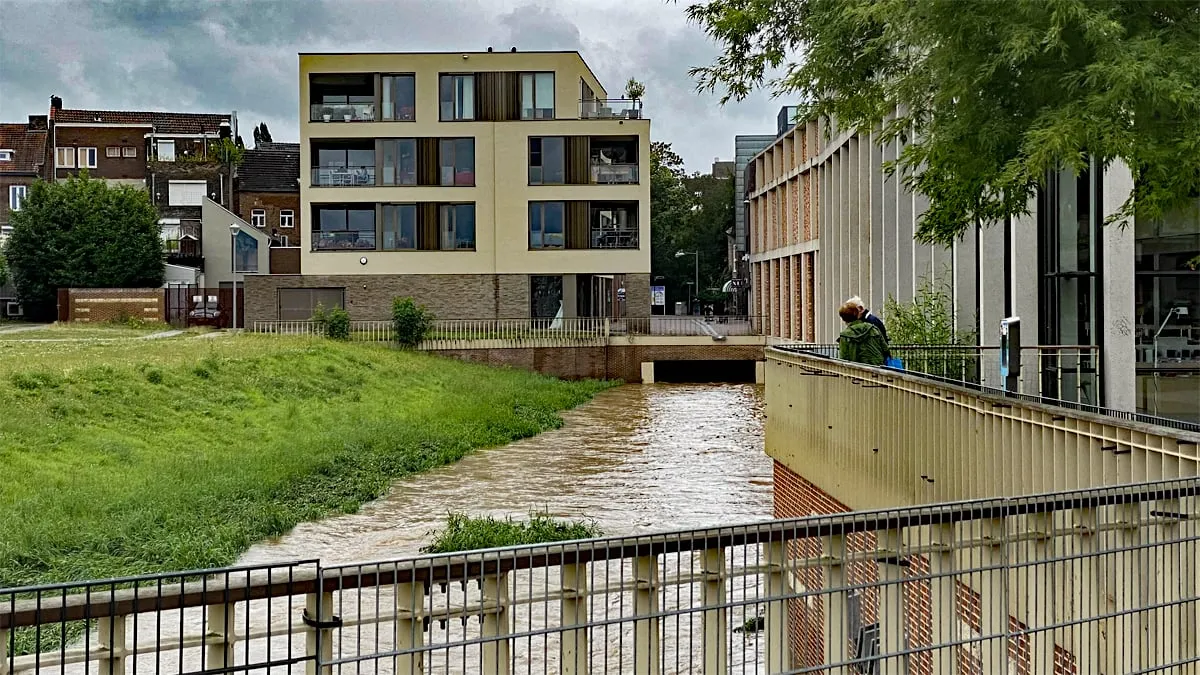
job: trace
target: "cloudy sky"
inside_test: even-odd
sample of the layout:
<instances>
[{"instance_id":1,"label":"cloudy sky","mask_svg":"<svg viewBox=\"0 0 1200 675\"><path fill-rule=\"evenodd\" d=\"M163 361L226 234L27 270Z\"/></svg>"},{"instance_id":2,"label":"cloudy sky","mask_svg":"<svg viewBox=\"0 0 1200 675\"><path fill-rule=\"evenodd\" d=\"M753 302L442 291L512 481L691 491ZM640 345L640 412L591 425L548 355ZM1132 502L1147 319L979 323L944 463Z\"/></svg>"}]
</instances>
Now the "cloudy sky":
<instances>
[{"instance_id":1,"label":"cloudy sky","mask_svg":"<svg viewBox=\"0 0 1200 675\"><path fill-rule=\"evenodd\" d=\"M297 140L297 52L362 51L482 50L488 46L526 50L578 49L610 91L621 92L625 80L633 76L646 84L646 107L655 140L671 142L692 170L707 170L713 158L731 159L735 133L772 133L779 102L764 94L742 103L719 107L716 95L696 93L688 68L709 63L717 49L683 14L688 0L443 0L0 0L4 18L0 38L0 121L24 121L29 114L46 112L50 94L62 96L66 107L112 109L153 109L202 112L237 110L243 137L250 143L250 126L266 120L276 141Z\"/></svg>"}]
</instances>

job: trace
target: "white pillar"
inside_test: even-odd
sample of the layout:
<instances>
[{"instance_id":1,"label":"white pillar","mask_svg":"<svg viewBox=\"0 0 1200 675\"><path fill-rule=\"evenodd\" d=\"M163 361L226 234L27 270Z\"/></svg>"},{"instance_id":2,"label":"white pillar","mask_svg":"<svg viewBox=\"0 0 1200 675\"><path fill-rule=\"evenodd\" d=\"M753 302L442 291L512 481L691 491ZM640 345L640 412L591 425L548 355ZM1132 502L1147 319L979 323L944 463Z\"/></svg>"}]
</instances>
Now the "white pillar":
<instances>
[{"instance_id":1,"label":"white pillar","mask_svg":"<svg viewBox=\"0 0 1200 675\"><path fill-rule=\"evenodd\" d=\"M1103 348L1101 358L1102 384L1105 394L1105 405L1113 409L1132 411L1136 409L1136 359L1134 339L1135 314L1134 299L1134 222L1129 222L1126 227L1115 225L1103 227L1102 259L1103 263L1101 296L1098 300L1103 305L1103 326L1099 327L1103 338ZM1116 212L1132 193L1133 182L1130 170L1121 160L1115 160L1106 171L1102 182L1103 202L1102 218Z\"/></svg>"}]
</instances>

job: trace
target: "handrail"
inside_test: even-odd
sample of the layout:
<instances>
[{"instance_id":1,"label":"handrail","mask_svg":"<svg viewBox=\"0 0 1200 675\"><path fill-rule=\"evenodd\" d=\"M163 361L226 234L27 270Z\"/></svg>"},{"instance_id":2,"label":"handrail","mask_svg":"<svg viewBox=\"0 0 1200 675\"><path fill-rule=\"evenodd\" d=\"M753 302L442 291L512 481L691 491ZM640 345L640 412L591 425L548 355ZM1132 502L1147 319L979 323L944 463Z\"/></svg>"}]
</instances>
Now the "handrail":
<instances>
[{"instance_id":1,"label":"handrail","mask_svg":"<svg viewBox=\"0 0 1200 675\"><path fill-rule=\"evenodd\" d=\"M475 551L463 554L438 554L378 562L321 567L318 561L302 561L279 564L290 572L281 578L277 569L261 566L201 570L170 574L171 578L224 576L224 581L209 578L172 588L159 585L99 592L70 594L71 589L150 582L164 578L160 575L1 589L12 601L0 604L0 630L142 613L320 592L324 593L413 582L433 584L470 580L517 570L550 567L808 539L927 526L999 519L1014 516L1177 499L1200 495L1200 478L1158 481L1009 498L966 500L936 505L882 509L643 535L621 536L538 545L526 545ZM298 566L314 565L316 570L294 570ZM37 599L16 599L21 595L36 595Z\"/></svg>"}]
</instances>

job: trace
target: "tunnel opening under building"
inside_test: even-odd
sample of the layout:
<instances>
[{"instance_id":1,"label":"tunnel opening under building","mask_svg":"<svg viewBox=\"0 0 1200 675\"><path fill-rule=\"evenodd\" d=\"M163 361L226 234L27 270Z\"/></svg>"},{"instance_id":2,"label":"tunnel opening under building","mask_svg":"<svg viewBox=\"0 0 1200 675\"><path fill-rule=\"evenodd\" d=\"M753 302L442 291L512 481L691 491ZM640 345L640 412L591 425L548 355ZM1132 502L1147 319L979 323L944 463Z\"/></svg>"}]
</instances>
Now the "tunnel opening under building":
<instances>
[{"instance_id":1,"label":"tunnel opening under building","mask_svg":"<svg viewBox=\"0 0 1200 675\"><path fill-rule=\"evenodd\" d=\"M750 360L683 360L679 361L654 361L654 378L655 382L674 383L755 383L756 361Z\"/></svg>"}]
</instances>

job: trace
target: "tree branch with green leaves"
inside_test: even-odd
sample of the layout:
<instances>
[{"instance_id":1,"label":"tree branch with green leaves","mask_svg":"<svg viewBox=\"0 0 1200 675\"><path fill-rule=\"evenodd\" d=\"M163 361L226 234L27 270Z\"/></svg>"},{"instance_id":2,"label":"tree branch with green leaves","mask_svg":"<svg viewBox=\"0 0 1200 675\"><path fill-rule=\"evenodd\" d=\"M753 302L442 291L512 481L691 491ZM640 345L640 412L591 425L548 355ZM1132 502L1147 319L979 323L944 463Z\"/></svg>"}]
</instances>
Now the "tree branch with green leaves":
<instances>
[{"instance_id":1,"label":"tree branch with green leaves","mask_svg":"<svg viewBox=\"0 0 1200 675\"><path fill-rule=\"evenodd\" d=\"M800 99L801 119L836 118L841 128L875 132L877 142L904 141L908 144L889 170L898 171L911 189L931 199L915 236L922 242L949 244L976 226L1027 213L1029 202L1051 171L1085 169L1092 157L1105 167L1118 160L1128 166L1135 180L1132 194L1108 220L1126 225L1132 217L1156 218L1200 195L1200 0L749 0L710 0L689 5L687 15L724 49L712 64L691 69L701 90L721 92L722 102L741 100L759 88Z\"/></svg>"}]
</instances>

